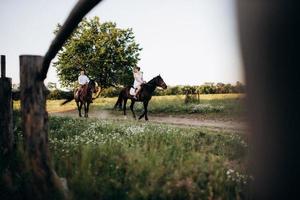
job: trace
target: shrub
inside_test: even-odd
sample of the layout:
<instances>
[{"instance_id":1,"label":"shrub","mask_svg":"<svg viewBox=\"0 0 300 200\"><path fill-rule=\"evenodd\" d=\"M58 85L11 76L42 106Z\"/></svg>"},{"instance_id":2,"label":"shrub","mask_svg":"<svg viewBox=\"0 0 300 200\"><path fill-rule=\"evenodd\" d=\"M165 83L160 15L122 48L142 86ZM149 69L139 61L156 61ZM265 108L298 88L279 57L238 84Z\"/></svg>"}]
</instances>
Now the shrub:
<instances>
[{"instance_id":1,"label":"shrub","mask_svg":"<svg viewBox=\"0 0 300 200\"><path fill-rule=\"evenodd\" d=\"M56 89L48 92L50 93L47 95L47 99L52 100L67 99L73 96L74 95L73 91L64 91Z\"/></svg>"},{"instance_id":2,"label":"shrub","mask_svg":"<svg viewBox=\"0 0 300 200\"><path fill-rule=\"evenodd\" d=\"M101 96L106 97L114 97L118 96L122 88L116 87L110 87L108 88L104 88L101 93Z\"/></svg>"}]
</instances>

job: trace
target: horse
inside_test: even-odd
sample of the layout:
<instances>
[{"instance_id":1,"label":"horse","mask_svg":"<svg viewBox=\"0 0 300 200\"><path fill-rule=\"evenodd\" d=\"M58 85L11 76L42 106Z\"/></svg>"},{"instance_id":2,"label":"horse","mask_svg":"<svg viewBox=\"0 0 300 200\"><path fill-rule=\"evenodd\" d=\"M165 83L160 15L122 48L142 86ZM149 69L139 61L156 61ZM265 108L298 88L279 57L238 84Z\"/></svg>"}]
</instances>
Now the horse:
<instances>
[{"instance_id":1,"label":"horse","mask_svg":"<svg viewBox=\"0 0 300 200\"><path fill-rule=\"evenodd\" d=\"M63 105L73 100L74 99L76 103L79 114L79 117L82 117L81 110L83 105L84 107L84 117L88 117L89 107L90 104L92 103L93 97L92 98L93 93L97 93L98 91L98 86L97 88L96 83L94 80L90 80L88 84L82 87L80 91L79 92L77 88L74 92L74 96L72 98L68 99L61 104L62 105Z\"/></svg>"},{"instance_id":2,"label":"horse","mask_svg":"<svg viewBox=\"0 0 300 200\"><path fill-rule=\"evenodd\" d=\"M140 119L145 116L145 120L148 121L148 114L147 116L148 110L148 104L151 99L156 88L156 87L160 87L164 89L168 88L166 84L160 75L158 75L148 82L144 84L141 85L141 89L139 93L138 95L137 93L137 99L136 99L131 95L130 94L130 90L133 86L128 86L122 89L119 94L118 99L114 107L116 109L118 106L121 110L122 108L122 102L124 102L123 107L123 112L125 116L126 114L126 104L128 99L131 99L131 103L130 108L132 112L134 118L136 119L136 116L133 109L136 101L139 102L143 102L144 111L140 117L138 118Z\"/></svg>"}]
</instances>

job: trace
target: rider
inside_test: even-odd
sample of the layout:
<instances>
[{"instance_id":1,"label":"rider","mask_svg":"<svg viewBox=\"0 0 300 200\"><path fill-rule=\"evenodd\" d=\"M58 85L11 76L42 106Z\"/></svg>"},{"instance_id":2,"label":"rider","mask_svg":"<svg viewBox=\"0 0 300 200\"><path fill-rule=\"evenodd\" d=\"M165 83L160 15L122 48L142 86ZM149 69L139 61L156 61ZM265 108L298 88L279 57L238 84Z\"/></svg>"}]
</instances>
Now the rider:
<instances>
[{"instance_id":1,"label":"rider","mask_svg":"<svg viewBox=\"0 0 300 200\"><path fill-rule=\"evenodd\" d=\"M89 79L85 74L85 71L83 70L81 70L80 75L78 78L78 82L79 84L80 85L78 90L77 91L77 96L81 90L88 84L90 80Z\"/></svg>"},{"instance_id":2,"label":"rider","mask_svg":"<svg viewBox=\"0 0 300 200\"><path fill-rule=\"evenodd\" d=\"M143 79L143 72L140 71L140 67L136 66L136 68L135 66L133 70L134 82L133 86L135 89L135 95L132 97L135 99L137 99L137 95L141 89L141 85L145 83L145 81Z\"/></svg>"}]
</instances>

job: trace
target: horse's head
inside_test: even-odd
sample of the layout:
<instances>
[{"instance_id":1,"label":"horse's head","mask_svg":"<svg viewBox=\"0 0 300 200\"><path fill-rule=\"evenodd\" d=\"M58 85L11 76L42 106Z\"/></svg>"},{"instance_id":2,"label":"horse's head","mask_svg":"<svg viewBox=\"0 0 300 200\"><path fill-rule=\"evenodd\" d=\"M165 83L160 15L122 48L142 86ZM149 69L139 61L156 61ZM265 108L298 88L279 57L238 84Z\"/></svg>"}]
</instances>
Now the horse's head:
<instances>
[{"instance_id":1,"label":"horse's head","mask_svg":"<svg viewBox=\"0 0 300 200\"><path fill-rule=\"evenodd\" d=\"M94 80L90 80L88 84L88 89L94 93L96 93L98 89L97 86L96 82Z\"/></svg>"},{"instance_id":2,"label":"horse's head","mask_svg":"<svg viewBox=\"0 0 300 200\"><path fill-rule=\"evenodd\" d=\"M156 85L163 88L163 89L167 89L167 85L166 84L160 75L158 75L155 79L155 81Z\"/></svg>"},{"instance_id":3,"label":"horse's head","mask_svg":"<svg viewBox=\"0 0 300 200\"><path fill-rule=\"evenodd\" d=\"M95 80L90 80L88 86L88 90L92 93L90 94L94 93L95 95L93 96L93 100L94 99L98 98L101 92L101 88Z\"/></svg>"}]
</instances>

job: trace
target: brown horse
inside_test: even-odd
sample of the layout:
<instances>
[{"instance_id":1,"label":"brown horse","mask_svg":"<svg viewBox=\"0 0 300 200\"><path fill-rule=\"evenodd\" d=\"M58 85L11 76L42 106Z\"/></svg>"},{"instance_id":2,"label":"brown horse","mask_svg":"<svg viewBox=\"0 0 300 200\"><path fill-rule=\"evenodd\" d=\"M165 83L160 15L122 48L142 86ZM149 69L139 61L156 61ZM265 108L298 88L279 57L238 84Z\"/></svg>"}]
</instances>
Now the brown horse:
<instances>
[{"instance_id":1,"label":"brown horse","mask_svg":"<svg viewBox=\"0 0 300 200\"><path fill-rule=\"evenodd\" d=\"M89 107L90 104L92 103L93 97L92 98L93 93L97 93L98 91L95 81L91 80L90 79L89 83L81 88L81 92L80 90L79 93L77 88L74 92L74 96L72 98L68 99L61 104L62 105L63 105L75 99L75 103L76 102L79 114L79 117L82 117L81 113L82 105L84 108L84 117L88 117ZM78 91L78 95L77 93Z\"/></svg>"},{"instance_id":2,"label":"brown horse","mask_svg":"<svg viewBox=\"0 0 300 200\"><path fill-rule=\"evenodd\" d=\"M133 109L136 101L143 102L144 110L143 114L138 118L140 119L145 116L145 120L148 120L147 112L148 104L151 99L156 88L157 87L161 87L166 90L167 86L163 80L160 75L159 75L141 86L141 90L137 96L137 99L134 99L132 95L130 95L130 90L131 86L126 87L122 89L120 93L117 101L114 107L115 108L120 107L118 108L122 109L122 102L124 102L123 107L123 111L125 116L126 114L126 104L128 99L131 99L131 103L130 108L133 114L133 116L136 120L136 116Z\"/></svg>"}]
</instances>

